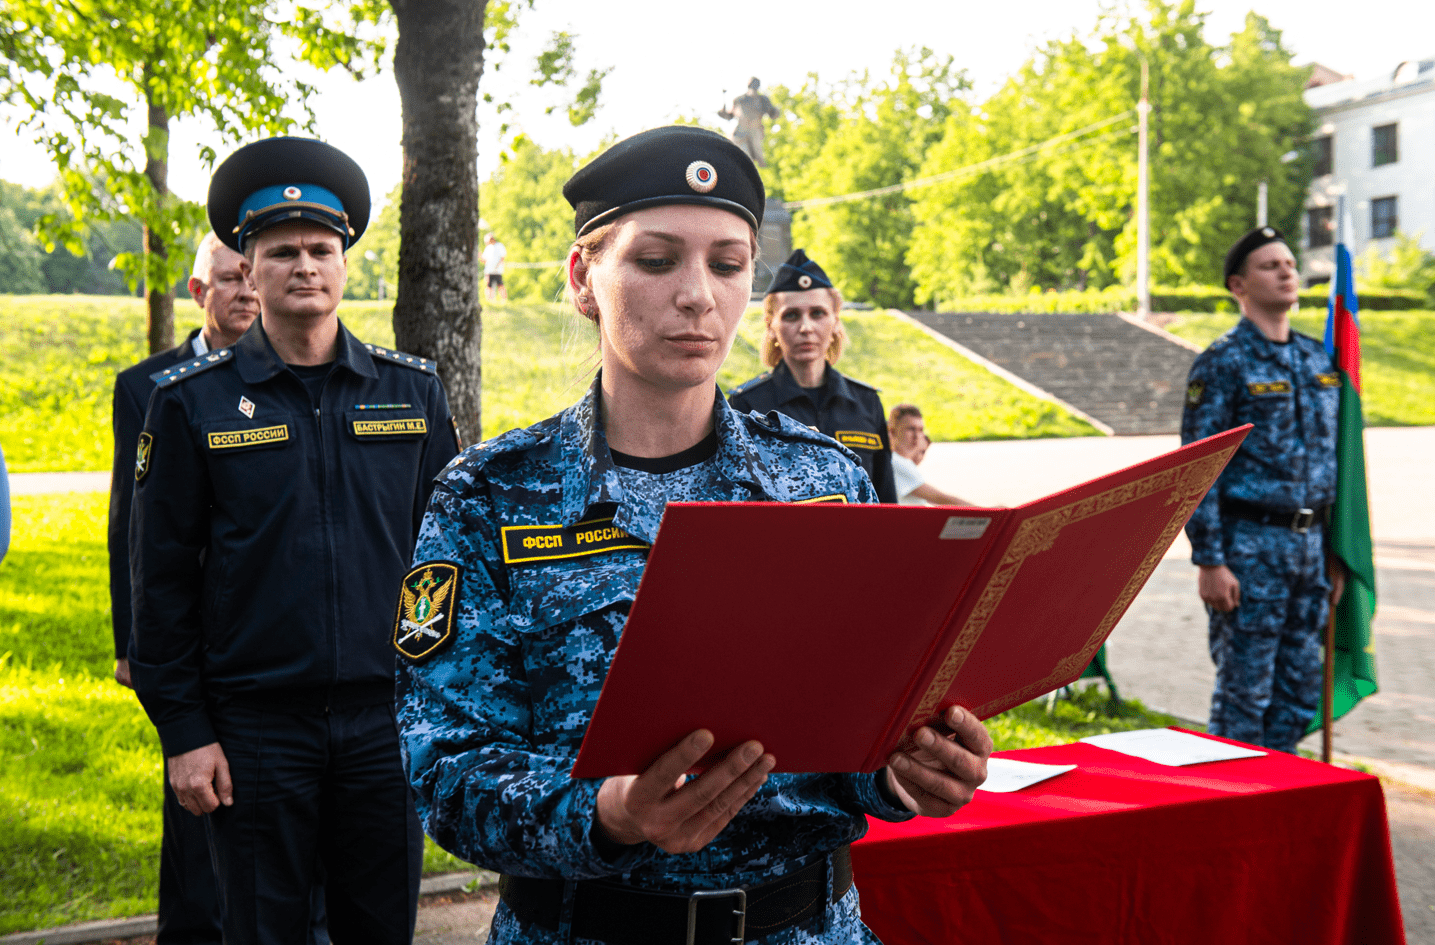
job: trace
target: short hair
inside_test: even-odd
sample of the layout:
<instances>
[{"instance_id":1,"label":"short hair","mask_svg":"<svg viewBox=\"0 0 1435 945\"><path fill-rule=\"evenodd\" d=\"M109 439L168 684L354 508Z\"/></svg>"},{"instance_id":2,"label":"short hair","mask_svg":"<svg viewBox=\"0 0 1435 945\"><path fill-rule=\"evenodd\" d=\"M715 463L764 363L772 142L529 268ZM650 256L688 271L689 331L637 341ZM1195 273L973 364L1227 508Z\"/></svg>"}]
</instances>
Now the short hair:
<instances>
[{"instance_id":1,"label":"short hair","mask_svg":"<svg viewBox=\"0 0 1435 945\"><path fill-rule=\"evenodd\" d=\"M904 402L895 405L890 411L887 423L889 431L895 431L902 420L908 417L922 418L922 411L914 404Z\"/></svg>"},{"instance_id":2,"label":"short hair","mask_svg":"<svg viewBox=\"0 0 1435 945\"><path fill-rule=\"evenodd\" d=\"M209 285L213 263L213 257L218 250L225 248L223 243L217 235L211 230L205 234L198 247L194 259L191 271L191 277Z\"/></svg>"},{"instance_id":3,"label":"short hair","mask_svg":"<svg viewBox=\"0 0 1435 945\"><path fill-rule=\"evenodd\" d=\"M775 292L765 296L763 302L764 325L765 329L759 354L763 363L769 369L774 368L783 358L774 322L782 307L784 298L791 293ZM847 337L840 315L843 302L841 294L835 287L827 288L832 300L833 316L837 323L825 355L826 363L835 365L845 349Z\"/></svg>"}]
</instances>

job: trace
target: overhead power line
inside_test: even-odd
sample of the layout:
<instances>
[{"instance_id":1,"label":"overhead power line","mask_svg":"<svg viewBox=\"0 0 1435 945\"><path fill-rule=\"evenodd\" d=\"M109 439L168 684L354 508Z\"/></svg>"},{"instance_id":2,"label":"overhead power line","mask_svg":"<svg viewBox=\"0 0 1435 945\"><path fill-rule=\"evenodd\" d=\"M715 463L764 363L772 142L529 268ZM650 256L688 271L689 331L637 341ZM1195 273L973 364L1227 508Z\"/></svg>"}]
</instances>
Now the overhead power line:
<instances>
[{"instance_id":1,"label":"overhead power line","mask_svg":"<svg viewBox=\"0 0 1435 945\"><path fill-rule=\"evenodd\" d=\"M1135 110L1129 109L1111 117L1085 127L1012 152L931 176L873 189L848 194L785 202L785 208L791 210L832 205L905 191L935 184L978 173L1001 165L1041 156L1040 152L1059 144L1072 141L1135 115ZM1134 133L1136 129L1131 127L1079 142L1073 147L1083 147L1105 139ZM1060 153L1075 148L1062 148Z\"/></svg>"}]
</instances>

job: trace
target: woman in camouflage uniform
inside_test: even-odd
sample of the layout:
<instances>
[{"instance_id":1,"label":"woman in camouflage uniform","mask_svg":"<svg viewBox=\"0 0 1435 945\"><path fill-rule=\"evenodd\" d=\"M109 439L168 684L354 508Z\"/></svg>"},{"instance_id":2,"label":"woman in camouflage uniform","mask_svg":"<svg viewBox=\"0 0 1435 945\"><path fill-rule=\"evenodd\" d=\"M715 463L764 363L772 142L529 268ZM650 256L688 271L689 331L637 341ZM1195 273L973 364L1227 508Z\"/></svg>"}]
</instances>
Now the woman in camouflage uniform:
<instances>
[{"instance_id":1,"label":"woman in camouflage uniform","mask_svg":"<svg viewBox=\"0 0 1435 945\"><path fill-rule=\"evenodd\" d=\"M946 716L961 742L923 730L924 749L874 774L772 774L775 761L756 741L743 744L697 778L682 776L713 744L709 731L693 732L637 776L582 780L568 776L634 597L666 501L682 500L791 501L837 493L852 502L874 502L872 484L844 450L789 418L741 416L729 408L714 382L746 305L763 199L761 181L748 158L723 137L693 128L664 128L624 140L574 175L564 190L576 211L577 240L568 261L572 300L598 330L603 367L584 400L550 419L469 448L441 476L422 526L413 570L404 580L395 635L400 658L399 722L421 819L440 846L505 876L491 942L872 942L859 917L846 846L864 832L866 814L889 820L951 813L967 801L984 776L990 741L980 723L958 708Z\"/></svg>"}]
</instances>

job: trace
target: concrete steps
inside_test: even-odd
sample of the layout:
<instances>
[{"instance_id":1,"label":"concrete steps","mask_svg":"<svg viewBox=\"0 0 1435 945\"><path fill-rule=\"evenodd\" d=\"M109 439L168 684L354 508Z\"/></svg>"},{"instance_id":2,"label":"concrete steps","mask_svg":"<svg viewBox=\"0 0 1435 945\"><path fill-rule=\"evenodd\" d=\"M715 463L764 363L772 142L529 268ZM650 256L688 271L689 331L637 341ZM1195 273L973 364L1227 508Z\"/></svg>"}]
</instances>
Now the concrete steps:
<instances>
[{"instance_id":1,"label":"concrete steps","mask_svg":"<svg viewBox=\"0 0 1435 945\"><path fill-rule=\"evenodd\" d=\"M1187 374L1199 349L1156 328L1119 314L1030 314L936 313L915 311L907 313L911 318L1109 426L1115 434L1163 434L1179 432Z\"/></svg>"}]
</instances>

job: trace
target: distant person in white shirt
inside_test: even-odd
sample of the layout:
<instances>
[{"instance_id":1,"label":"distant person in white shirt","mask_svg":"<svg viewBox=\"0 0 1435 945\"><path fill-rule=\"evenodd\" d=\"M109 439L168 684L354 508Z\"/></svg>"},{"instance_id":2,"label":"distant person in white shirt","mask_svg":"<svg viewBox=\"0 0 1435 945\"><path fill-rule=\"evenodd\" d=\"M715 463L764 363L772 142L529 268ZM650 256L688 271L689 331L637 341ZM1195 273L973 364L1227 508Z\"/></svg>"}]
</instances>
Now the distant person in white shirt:
<instances>
[{"instance_id":1,"label":"distant person in white shirt","mask_svg":"<svg viewBox=\"0 0 1435 945\"><path fill-rule=\"evenodd\" d=\"M892 465L897 494L900 504L969 505L965 500L940 490L926 482L918 467L931 441L925 433L925 425L920 409L911 403L899 403L890 410L888 421L889 436L892 444Z\"/></svg>"},{"instance_id":2,"label":"distant person in white shirt","mask_svg":"<svg viewBox=\"0 0 1435 945\"><path fill-rule=\"evenodd\" d=\"M491 301L496 297L501 300L507 301L507 293L503 278L504 266L506 258L506 247L490 233L486 239L486 245L483 252L484 268L486 280L486 298Z\"/></svg>"}]
</instances>

